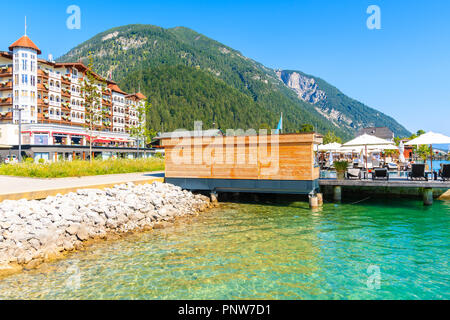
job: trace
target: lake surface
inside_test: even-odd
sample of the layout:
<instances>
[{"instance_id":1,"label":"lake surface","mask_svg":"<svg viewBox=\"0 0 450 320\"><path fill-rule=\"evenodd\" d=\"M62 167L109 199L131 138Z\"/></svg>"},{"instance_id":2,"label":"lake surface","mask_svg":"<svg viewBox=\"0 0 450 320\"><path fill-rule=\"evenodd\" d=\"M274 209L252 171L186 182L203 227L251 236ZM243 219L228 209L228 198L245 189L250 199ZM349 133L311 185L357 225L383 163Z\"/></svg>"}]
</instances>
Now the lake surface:
<instances>
[{"instance_id":1,"label":"lake surface","mask_svg":"<svg viewBox=\"0 0 450 320\"><path fill-rule=\"evenodd\" d=\"M130 236L116 241L101 242L83 251L73 253L63 260L46 264L36 270L28 271L0 280L0 299L77 299L237 299L241 298L260 299L450 299L450 202L436 201L432 207L424 207L421 200L369 200L356 204L325 204L322 210L315 212L310 211L307 203L278 200L277 202L237 204L225 204L220 208L194 218L188 223L181 221L167 228Z\"/></svg>"}]
</instances>

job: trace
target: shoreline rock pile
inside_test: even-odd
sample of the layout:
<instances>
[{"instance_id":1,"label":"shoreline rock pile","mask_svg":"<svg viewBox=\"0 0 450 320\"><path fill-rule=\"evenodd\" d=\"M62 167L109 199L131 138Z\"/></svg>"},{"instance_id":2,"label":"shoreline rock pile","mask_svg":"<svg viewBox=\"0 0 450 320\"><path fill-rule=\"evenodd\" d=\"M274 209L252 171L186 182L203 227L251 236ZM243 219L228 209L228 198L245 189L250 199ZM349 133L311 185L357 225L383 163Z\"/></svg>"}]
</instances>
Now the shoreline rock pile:
<instances>
[{"instance_id":1,"label":"shoreline rock pile","mask_svg":"<svg viewBox=\"0 0 450 320\"><path fill-rule=\"evenodd\" d=\"M82 248L84 242L91 239L104 238L111 234L125 233L131 231L155 227L161 222L169 221L181 216L195 215L214 205L208 197L192 193L170 184L155 182L151 184L137 185L130 183L118 185L104 190L94 189L81 189L74 193L49 197L43 200L6 200L0 203L0 271L6 271L14 266L19 269L23 266L33 268L42 262L56 257L62 253Z\"/></svg>"}]
</instances>

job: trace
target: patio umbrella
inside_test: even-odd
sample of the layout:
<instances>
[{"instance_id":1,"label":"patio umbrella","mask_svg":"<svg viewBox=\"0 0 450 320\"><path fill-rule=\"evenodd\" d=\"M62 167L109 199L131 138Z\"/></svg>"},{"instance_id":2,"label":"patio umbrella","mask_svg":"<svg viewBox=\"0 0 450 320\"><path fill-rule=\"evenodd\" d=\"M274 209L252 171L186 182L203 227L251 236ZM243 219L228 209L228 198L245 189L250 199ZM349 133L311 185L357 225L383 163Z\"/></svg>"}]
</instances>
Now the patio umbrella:
<instances>
[{"instance_id":1,"label":"patio umbrella","mask_svg":"<svg viewBox=\"0 0 450 320\"><path fill-rule=\"evenodd\" d=\"M335 143L331 143L323 145L319 145L318 148L319 151L338 151L340 149L341 145L341 144L334 142Z\"/></svg>"},{"instance_id":2,"label":"patio umbrella","mask_svg":"<svg viewBox=\"0 0 450 320\"><path fill-rule=\"evenodd\" d=\"M366 163L365 161L366 167L366 171L368 168L367 164L368 150L373 150L399 149L393 142L376 137L372 135L363 134L350 141L347 142L342 145L342 148L360 148L361 151L365 149Z\"/></svg>"},{"instance_id":3,"label":"patio umbrella","mask_svg":"<svg viewBox=\"0 0 450 320\"><path fill-rule=\"evenodd\" d=\"M405 163L406 161L404 154L404 146L403 141L400 141L399 148L399 160L401 163Z\"/></svg>"},{"instance_id":4,"label":"patio umbrella","mask_svg":"<svg viewBox=\"0 0 450 320\"><path fill-rule=\"evenodd\" d=\"M446 136L442 134L436 133L430 131L430 132L423 134L418 137L407 142L405 145L430 145L431 154L430 158L431 164L431 170L433 173L433 165L432 161L433 153L432 148L433 144L450 144L450 137Z\"/></svg>"},{"instance_id":5,"label":"patio umbrella","mask_svg":"<svg viewBox=\"0 0 450 320\"><path fill-rule=\"evenodd\" d=\"M331 150L329 158L329 166L331 167L334 161L333 160L333 153Z\"/></svg>"}]
</instances>

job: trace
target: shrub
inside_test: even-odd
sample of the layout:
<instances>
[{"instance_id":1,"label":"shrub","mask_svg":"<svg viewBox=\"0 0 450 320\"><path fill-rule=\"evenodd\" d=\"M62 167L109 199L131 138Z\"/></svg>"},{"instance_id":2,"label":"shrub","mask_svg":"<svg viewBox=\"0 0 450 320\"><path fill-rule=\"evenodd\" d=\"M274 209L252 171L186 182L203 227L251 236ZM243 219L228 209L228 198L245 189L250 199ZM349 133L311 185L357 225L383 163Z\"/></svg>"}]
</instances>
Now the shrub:
<instances>
[{"instance_id":1,"label":"shrub","mask_svg":"<svg viewBox=\"0 0 450 320\"><path fill-rule=\"evenodd\" d=\"M348 162L344 160L345 161L334 161L334 166L337 172L345 172L347 169L349 164Z\"/></svg>"}]
</instances>

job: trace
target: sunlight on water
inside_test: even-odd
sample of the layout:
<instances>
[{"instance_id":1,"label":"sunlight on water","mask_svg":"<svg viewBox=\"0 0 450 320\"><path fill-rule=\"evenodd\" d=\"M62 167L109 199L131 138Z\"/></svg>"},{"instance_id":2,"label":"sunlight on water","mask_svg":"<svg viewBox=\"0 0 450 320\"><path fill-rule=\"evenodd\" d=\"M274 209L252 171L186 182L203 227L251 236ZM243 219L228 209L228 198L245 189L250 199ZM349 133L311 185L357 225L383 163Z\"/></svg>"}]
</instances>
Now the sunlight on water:
<instances>
[{"instance_id":1,"label":"sunlight on water","mask_svg":"<svg viewBox=\"0 0 450 320\"><path fill-rule=\"evenodd\" d=\"M260 204L224 204L222 208L192 219L190 223L180 222L168 228L132 236L116 241L98 243L84 251L71 254L64 260L44 265L38 269L11 276L0 281L0 298L65 299L232 299L239 298L262 299L450 299L449 271L450 241L450 202L436 201L432 207L423 207L421 201L392 200L388 202L374 200L356 205L327 203L321 211L312 213L305 202L283 202ZM372 270L379 271L374 280ZM379 287L371 285L379 282Z\"/></svg>"}]
</instances>

